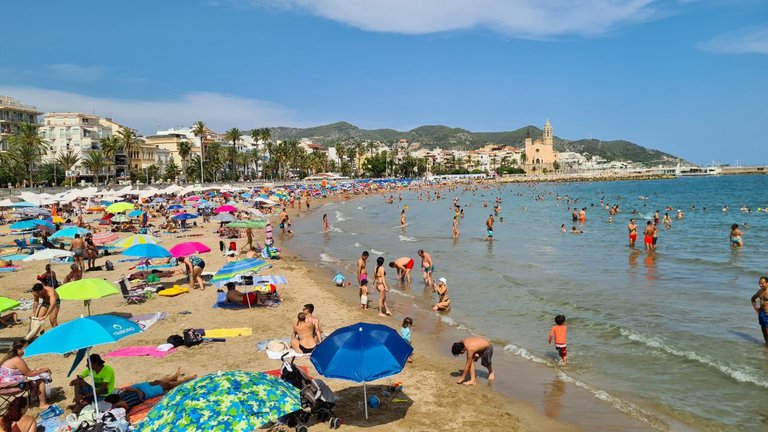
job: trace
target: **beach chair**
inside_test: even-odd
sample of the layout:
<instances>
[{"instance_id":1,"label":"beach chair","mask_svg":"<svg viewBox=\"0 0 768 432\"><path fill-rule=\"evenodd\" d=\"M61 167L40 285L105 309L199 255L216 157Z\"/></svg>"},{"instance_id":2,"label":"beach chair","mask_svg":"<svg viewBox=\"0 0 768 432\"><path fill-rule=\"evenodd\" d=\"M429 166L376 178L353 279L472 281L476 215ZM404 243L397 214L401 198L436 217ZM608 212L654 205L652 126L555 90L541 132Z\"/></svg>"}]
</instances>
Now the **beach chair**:
<instances>
[{"instance_id":1,"label":"beach chair","mask_svg":"<svg viewBox=\"0 0 768 432\"><path fill-rule=\"evenodd\" d=\"M144 302L148 299L143 289L139 290L130 290L128 283L128 279L123 275L121 279L118 282L124 301L128 304L139 304Z\"/></svg>"},{"instance_id":2,"label":"beach chair","mask_svg":"<svg viewBox=\"0 0 768 432\"><path fill-rule=\"evenodd\" d=\"M45 249L45 247L41 245L30 245L26 243L27 242L19 239L14 239L14 243L16 244L18 248L17 253L20 253L24 251L28 251L33 254L35 250Z\"/></svg>"},{"instance_id":3,"label":"beach chair","mask_svg":"<svg viewBox=\"0 0 768 432\"><path fill-rule=\"evenodd\" d=\"M21 387L21 384L0 384L0 409L4 408L8 405L14 400L19 397L26 397L29 403L31 398L30 389L30 383L24 383L24 388Z\"/></svg>"}]
</instances>

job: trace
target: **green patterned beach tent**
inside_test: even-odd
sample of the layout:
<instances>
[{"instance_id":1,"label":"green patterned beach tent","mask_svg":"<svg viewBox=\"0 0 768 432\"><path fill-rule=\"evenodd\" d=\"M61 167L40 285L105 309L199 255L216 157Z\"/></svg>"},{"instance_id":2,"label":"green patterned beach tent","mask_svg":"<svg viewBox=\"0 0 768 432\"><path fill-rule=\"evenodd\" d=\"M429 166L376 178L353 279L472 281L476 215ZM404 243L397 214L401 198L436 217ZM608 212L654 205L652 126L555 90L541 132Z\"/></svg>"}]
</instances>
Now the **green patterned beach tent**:
<instances>
[{"instance_id":1,"label":"green patterned beach tent","mask_svg":"<svg viewBox=\"0 0 768 432\"><path fill-rule=\"evenodd\" d=\"M277 377L258 372L236 371L228 371L208 375L186 383L174 389L152 408L143 422L138 425L137 432L173 432L192 431L223 432L251 432L281 417L301 409L300 390Z\"/></svg>"}]
</instances>

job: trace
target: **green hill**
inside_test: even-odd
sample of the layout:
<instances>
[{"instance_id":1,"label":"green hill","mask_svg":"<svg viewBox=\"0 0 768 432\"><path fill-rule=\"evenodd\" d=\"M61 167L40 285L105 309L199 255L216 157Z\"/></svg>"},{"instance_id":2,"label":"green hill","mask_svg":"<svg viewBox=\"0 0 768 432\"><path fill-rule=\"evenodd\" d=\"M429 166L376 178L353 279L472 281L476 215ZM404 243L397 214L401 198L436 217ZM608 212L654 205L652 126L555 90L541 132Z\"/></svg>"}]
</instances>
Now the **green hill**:
<instances>
[{"instance_id":1,"label":"green hill","mask_svg":"<svg viewBox=\"0 0 768 432\"><path fill-rule=\"evenodd\" d=\"M270 128L273 140L295 140L307 138L326 147L340 143L349 144L361 141L376 141L390 143L403 139L424 148L450 148L473 149L490 144L519 147L523 147L525 137L529 132L534 139L542 137L542 130L537 127L530 125L512 131L494 132L472 132L465 129L448 127L441 125L426 125L404 132L391 129L383 129L365 130L346 122L339 122L331 124L308 128L298 128L278 127ZM630 161L648 164L673 164L680 160L676 156L623 140L605 141L584 139L573 141L555 137L555 148L559 151L572 151L591 156L599 156L610 161Z\"/></svg>"}]
</instances>

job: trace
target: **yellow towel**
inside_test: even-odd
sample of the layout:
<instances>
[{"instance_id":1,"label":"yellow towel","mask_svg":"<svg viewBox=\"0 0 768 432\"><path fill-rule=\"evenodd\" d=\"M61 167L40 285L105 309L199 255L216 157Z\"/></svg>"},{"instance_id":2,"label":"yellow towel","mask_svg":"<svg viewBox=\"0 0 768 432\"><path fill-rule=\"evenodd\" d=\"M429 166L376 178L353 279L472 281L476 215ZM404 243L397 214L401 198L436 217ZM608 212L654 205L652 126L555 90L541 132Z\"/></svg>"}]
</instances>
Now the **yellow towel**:
<instances>
[{"instance_id":1,"label":"yellow towel","mask_svg":"<svg viewBox=\"0 0 768 432\"><path fill-rule=\"evenodd\" d=\"M238 337L241 336L252 336L252 328L232 328L230 329L219 329L205 330L205 337L216 338Z\"/></svg>"}]
</instances>

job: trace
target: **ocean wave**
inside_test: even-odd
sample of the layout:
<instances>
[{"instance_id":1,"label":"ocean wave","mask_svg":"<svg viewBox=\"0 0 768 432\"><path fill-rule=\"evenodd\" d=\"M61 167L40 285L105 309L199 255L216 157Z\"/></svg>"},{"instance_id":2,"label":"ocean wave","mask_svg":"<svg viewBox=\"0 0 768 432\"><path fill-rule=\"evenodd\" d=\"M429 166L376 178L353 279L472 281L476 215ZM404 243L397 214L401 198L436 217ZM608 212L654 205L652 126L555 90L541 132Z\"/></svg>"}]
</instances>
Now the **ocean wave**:
<instances>
[{"instance_id":1,"label":"ocean wave","mask_svg":"<svg viewBox=\"0 0 768 432\"><path fill-rule=\"evenodd\" d=\"M530 352L524 348L517 346L513 344L508 344L504 346L504 351L511 354L516 355L530 361L537 363L542 364L553 367L558 365L554 362L546 359L535 355Z\"/></svg>"},{"instance_id":2,"label":"ocean wave","mask_svg":"<svg viewBox=\"0 0 768 432\"><path fill-rule=\"evenodd\" d=\"M360 243L354 243L354 247L359 248L360 248L364 246Z\"/></svg>"},{"instance_id":3,"label":"ocean wave","mask_svg":"<svg viewBox=\"0 0 768 432\"><path fill-rule=\"evenodd\" d=\"M765 373L749 368L741 368L732 366L693 351L682 350L675 348L658 336L648 336L625 329L621 328L620 333L625 337L635 342L641 343L649 347L660 350L672 355L694 361L717 370L727 376L739 382L750 383L764 388L768 388L768 380L761 378Z\"/></svg>"},{"instance_id":4,"label":"ocean wave","mask_svg":"<svg viewBox=\"0 0 768 432\"><path fill-rule=\"evenodd\" d=\"M340 262L340 260L329 255L325 253L321 253L320 256L320 260L326 262Z\"/></svg>"},{"instance_id":5,"label":"ocean wave","mask_svg":"<svg viewBox=\"0 0 768 432\"><path fill-rule=\"evenodd\" d=\"M398 236L400 241L411 242L416 242L418 241L416 238L402 235L400 235Z\"/></svg>"},{"instance_id":6,"label":"ocean wave","mask_svg":"<svg viewBox=\"0 0 768 432\"><path fill-rule=\"evenodd\" d=\"M362 210L365 209L365 206L362 205L357 207L358 210Z\"/></svg>"},{"instance_id":7,"label":"ocean wave","mask_svg":"<svg viewBox=\"0 0 768 432\"><path fill-rule=\"evenodd\" d=\"M343 214L339 211L335 211L335 217L338 222L342 222L347 220L346 219Z\"/></svg>"},{"instance_id":8,"label":"ocean wave","mask_svg":"<svg viewBox=\"0 0 768 432\"><path fill-rule=\"evenodd\" d=\"M335 227L332 227L331 226L330 231L342 233L343 231L340 229Z\"/></svg>"},{"instance_id":9,"label":"ocean wave","mask_svg":"<svg viewBox=\"0 0 768 432\"><path fill-rule=\"evenodd\" d=\"M444 323L450 326L454 326L456 325L456 321L452 318L449 316L444 315L440 314L437 314L437 315L443 323Z\"/></svg>"},{"instance_id":10,"label":"ocean wave","mask_svg":"<svg viewBox=\"0 0 768 432\"><path fill-rule=\"evenodd\" d=\"M412 299L415 299L415 296L406 292L402 291L398 289L390 289L389 292L390 294L394 294L400 296Z\"/></svg>"},{"instance_id":11,"label":"ocean wave","mask_svg":"<svg viewBox=\"0 0 768 432\"><path fill-rule=\"evenodd\" d=\"M383 255L387 254L385 252L374 249L370 249L370 253L377 255Z\"/></svg>"}]
</instances>

